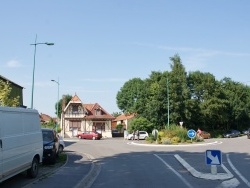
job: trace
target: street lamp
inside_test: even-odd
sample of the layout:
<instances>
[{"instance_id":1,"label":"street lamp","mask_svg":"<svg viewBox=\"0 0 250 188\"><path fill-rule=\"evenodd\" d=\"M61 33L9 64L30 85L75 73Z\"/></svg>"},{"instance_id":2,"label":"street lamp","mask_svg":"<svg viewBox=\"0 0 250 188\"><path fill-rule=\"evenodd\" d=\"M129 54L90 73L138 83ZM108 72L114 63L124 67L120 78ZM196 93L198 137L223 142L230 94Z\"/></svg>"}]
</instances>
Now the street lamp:
<instances>
[{"instance_id":1,"label":"street lamp","mask_svg":"<svg viewBox=\"0 0 250 188\"><path fill-rule=\"evenodd\" d=\"M30 45L34 45L35 47L34 52L34 56L33 71L32 83L32 87L31 102L31 109L33 109L33 101L34 87L34 82L35 68L36 53L36 46L40 44L50 45L49 46L54 45L54 43L47 43L49 42L42 43L38 43L36 42L37 40L37 36L36 34L35 42L34 44L30 44Z\"/></svg>"},{"instance_id":2,"label":"street lamp","mask_svg":"<svg viewBox=\"0 0 250 188\"><path fill-rule=\"evenodd\" d=\"M58 77L58 81L52 80L50 81L57 83L58 87L58 93L57 100L58 98L57 102L58 100L57 105L57 118L56 129L56 133L57 131L57 127L59 120L59 110L58 112L59 104L59 88L60 82L59 84L59 79Z\"/></svg>"},{"instance_id":3,"label":"street lamp","mask_svg":"<svg viewBox=\"0 0 250 188\"><path fill-rule=\"evenodd\" d=\"M168 124L168 130L169 128L169 107L170 109L169 104L169 81L167 77L167 96L168 110L168 121L167 126Z\"/></svg>"}]
</instances>

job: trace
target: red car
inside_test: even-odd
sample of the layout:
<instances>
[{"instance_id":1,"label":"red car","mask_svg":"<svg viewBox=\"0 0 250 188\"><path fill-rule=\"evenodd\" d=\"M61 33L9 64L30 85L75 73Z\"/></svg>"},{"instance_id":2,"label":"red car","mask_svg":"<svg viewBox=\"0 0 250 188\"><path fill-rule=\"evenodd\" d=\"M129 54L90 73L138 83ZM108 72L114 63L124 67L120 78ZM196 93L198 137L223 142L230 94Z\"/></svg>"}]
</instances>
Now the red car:
<instances>
[{"instance_id":1,"label":"red car","mask_svg":"<svg viewBox=\"0 0 250 188\"><path fill-rule=\"evenodd\" d=\"M93 131L86 131L88 132L84 132L77 134L77 137L80 139L86 139L99 140L103 137L102 136L100 133Z\"/></svg>"}]
</instances>

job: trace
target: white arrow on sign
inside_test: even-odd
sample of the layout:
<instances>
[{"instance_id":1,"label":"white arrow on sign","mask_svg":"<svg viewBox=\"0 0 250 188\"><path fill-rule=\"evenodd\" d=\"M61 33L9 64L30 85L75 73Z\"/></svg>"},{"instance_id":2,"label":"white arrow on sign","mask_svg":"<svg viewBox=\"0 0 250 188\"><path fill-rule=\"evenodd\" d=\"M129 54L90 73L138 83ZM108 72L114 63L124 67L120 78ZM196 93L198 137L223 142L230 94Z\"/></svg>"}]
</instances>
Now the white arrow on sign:
<instances>
[{"instance_id":1,"label":"white arrow on sign","mask_svg":"<svg viewBox=\"0 0 250 188\"><path fill-rule=\"evenodd\" d=\"M214 165L219 165L220 163L219 159L217 155L215 156L212 155L211 151L208 151L207 153L207 157L211 160L211 164Z\"/></svg>"}]
</instances>

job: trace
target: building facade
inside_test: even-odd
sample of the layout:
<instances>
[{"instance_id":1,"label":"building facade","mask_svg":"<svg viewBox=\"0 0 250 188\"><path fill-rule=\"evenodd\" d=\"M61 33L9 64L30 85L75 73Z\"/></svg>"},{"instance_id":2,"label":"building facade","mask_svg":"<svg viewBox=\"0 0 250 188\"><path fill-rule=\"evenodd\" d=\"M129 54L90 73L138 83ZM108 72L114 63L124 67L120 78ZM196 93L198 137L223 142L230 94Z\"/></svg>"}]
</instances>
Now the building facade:
<instances>
[{"instance_id":1,"label":"building facade","mask_svg":"<svg viewBox=\"0 0 250 188\"><path fill-rule=\"evenodd\" d=\"M61 135L67 138L76 137L79 132L94 131L101 133L104 138L108 138L112 137L111 128L111 121L116 118L111 115L97 103L93 104L83 104L82 102L77 95L75 95L66 106L63 111L61 119L61 123L60 125L62 130Z\"/></svg>"},{"instance_id":2,"label":"building facade","mask_svg":"<svg viewBox=\"0 0 250 188\"><path fill-rule=\"evenodd\" d=\"M118 124L122 124L123 125L123 129L127 129L125 130L129 129L130 125L130 123L133 119L135 116L135 114L133 113L131 114L122 114L117 117L113 120L112 127L112 129L116 129L116 127Z\"/></svg>"},{"instance_id":3,"label":"building facade","mask_svg":"<svg viewBox=\"0 0 250 188\"><path fill-rule=\"evenodd\" d=\"M14 98L18 96L19 96L19 106L22 107L27 107L23 105L23 87L4 77L0 75L0 80L1 80L6 83L9 83L11 88L12 88L10 94L10 98Z\"/></svg>"}]
</instances>

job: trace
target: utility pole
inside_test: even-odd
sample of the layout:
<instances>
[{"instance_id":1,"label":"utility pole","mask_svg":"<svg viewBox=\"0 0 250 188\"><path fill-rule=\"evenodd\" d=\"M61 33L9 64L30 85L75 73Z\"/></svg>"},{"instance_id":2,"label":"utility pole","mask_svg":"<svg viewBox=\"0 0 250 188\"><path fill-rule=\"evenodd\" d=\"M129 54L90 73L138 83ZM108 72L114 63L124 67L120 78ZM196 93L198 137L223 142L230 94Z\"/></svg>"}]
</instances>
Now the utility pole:
<instances>
[{"instance_id":1,"label":"utility pole","mask_svg":"<svg viewBox=\"0 0 250 188\"><path fill-rule=\"evenodd\" d=\"M168 126L168 130L169 128L169 81L167 77L167 95L168 109L168 125L167 123Z\"/></svg>"}]
</instances>

